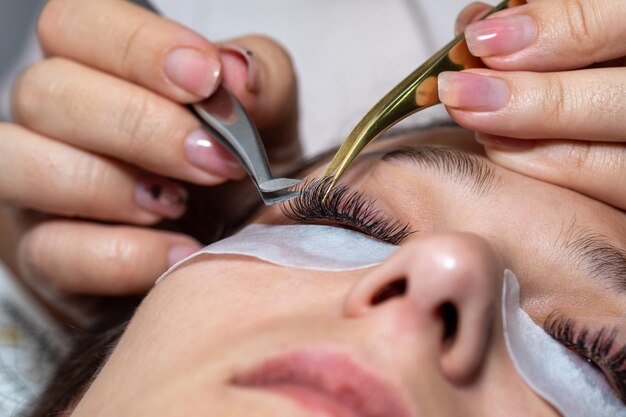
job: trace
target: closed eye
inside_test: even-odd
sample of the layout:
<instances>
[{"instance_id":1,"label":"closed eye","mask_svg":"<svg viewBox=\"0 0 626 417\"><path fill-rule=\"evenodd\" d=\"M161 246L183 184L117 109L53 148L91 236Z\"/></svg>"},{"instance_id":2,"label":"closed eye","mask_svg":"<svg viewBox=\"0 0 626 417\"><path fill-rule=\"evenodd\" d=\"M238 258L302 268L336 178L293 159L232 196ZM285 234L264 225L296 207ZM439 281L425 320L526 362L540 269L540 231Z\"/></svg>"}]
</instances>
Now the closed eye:
<instances>
[{"instance_id":1,"label":"closed eye","mask_svg":"<svg viewBox=\"0 0 626 417\"><path fill-rule=\"evenodd\" d=\"M297 197L282 204L281 209L286 217L298 223L319 223L334 224L360 232L385 242L397 245L414 232L408 223L403 223L376 209L374 200L357 191L351 189L344 184L333 187L327 194L330 184L330 180L314 179L301 185L301 194Z\"/></svg>"}]
</instances>

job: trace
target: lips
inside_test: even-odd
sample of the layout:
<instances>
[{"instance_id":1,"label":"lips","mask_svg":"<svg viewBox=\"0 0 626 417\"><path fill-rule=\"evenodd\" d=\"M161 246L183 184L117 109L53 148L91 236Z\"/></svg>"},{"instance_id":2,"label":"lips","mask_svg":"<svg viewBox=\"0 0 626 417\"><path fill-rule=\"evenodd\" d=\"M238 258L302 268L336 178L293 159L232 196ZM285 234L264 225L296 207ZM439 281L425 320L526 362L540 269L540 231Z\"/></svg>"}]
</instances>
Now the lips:
<instances>
[{"instance_id":1,"label":"lips","mask_svg":"<svg viewBox=\"0 0 626 417\"><path fill-rule=\"evenodd\" d=\"M268 361L253 369L235 377L232 381L233 385L241 387L265 390L285 396L296 402L306 410L324 414L334 417L413 417L398 392L382 381L364 370L346 355L321 350L291 353Z\"/></svg>"}]
</instances>

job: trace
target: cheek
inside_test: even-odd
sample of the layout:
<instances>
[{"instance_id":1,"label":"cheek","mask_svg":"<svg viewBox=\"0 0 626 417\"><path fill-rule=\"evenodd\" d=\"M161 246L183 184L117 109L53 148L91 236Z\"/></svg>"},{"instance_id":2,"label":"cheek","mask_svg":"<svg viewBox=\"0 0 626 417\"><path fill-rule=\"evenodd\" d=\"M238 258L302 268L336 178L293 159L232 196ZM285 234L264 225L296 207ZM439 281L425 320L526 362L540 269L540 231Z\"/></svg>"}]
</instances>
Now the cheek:
<instances>
[{"instance_id":1,"label":"cheek","mask_svg":"<svg viewBox=\"0 0 626 417\"><path fill-rule=\"evenodd\" d=\"M215 381L208 377L213 370L200 367L195 371L180 373L171 375L155 384L151 384L148 378L139 379L135 378L122 384L110 378L111 372L104 372L100 374L93 385L74 411L73 416L93 416L97 415L169 417L178 416L204 416L291 417L300 415L301 411L297 404L253 390L244 390L231 386L223 381ZM123 371L116 369L118 373ZM113 383L114 388L110 389Z\"/></svg>"},{"instance_id":2,"label":"cheek","mask_svg":"<svg viewBox=\"0 0 626 417\"><path fill-rule=\"evenodd\" d=\"M482 416L503 416L520 417L524 416L551 417L563 417L553 407L531 389L521 377L514 364L506 346L503 333L498 331L497 339L494 343L487 367L482 374L486 376L481 388L478 392L477 404L481 404L483 408ZM498 323L499 327L503 325Z\"/></svg>"},{"instance_id":3,"label":"cheek","mask_svg":"<svg viewBox=\"0 0 626 417\"><path fill-rule=\"evenodd\" d=\"M345 296L353 281L348 274L325 273L284 268L252 260L220 260L193 263L174 273L155 288L146 299L136 314L121 344L129 354L141 356L141 362L152 356L154 360L170 362L172 366L185 362L191 366L196 361L218 356L225 349L255 338L262 338L266 330L278 323L305 317L336 316L341 312Z\"/></svg>"}]
</instances>

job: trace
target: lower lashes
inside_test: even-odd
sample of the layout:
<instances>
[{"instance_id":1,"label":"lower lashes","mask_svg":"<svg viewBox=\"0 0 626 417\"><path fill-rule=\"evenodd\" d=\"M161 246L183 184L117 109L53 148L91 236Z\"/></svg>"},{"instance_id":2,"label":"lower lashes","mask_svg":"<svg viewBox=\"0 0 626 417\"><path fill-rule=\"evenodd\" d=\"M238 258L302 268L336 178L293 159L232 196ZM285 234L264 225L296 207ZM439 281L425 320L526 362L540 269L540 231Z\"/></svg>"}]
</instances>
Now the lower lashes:
<instances>
[{"instance_id":1,"label":"lower lashes","mask_svg":"<svg viewBox=\"0 0 626 417\"><path fill-rule=\"evenodd\" d=\"M617 334L617 330L609 331L605 327L592 334L587 328L577 329L574 321L561 316L557 311L546 318L544 327L547 333L566 347L589 361L605 374L611 385L618 393L622 401L626 404L626 345L616 350L615 345Z\"/></svg>"}]
</instances>

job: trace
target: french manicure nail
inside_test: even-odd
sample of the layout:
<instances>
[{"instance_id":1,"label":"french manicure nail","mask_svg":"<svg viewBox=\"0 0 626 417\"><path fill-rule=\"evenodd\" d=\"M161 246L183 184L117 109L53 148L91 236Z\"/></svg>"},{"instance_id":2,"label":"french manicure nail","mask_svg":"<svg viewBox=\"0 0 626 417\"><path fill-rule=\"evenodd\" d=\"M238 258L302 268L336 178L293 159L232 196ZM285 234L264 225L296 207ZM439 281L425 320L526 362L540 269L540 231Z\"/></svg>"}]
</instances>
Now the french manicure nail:
<instances>
[{"instance_id":1,"label":"french manicure nail","mask_svg":"<svg viewBox=\"0 0 626 417\"><path fill-rule=\"evenodd\" d=\"M135 201L138 206L165 217L174 219L179 217L184 213L188 196L187 192L184 188L163 179L155 178L140 178L137 182L135 190Z\"/></svg>"},{"instance_id":2,"label":"french manicure nail","mask_svg":"<svg viewBox=\"0 0 626 417\"><path fill-rule=\"evenodd\" d=\"M223 178L237 180L241 179L245 177L245 171L239 162L223 147L216 141L209 136L204 129L198 128L192 132L187 138L185 144L185 155L188 162L206 172Z\"/></svg>"},{"instance_id":3,"label":"french manicure nail","mask_svg":"<svg viewBox=\"0 0 626 417\"><path fill-rule=\"evenodd\" d=\"M518 15L502 18L495 18L483 20L468 25L465 34L469 50L475 57L487 57L499 55L508 55L519 51L526 48L534 42L537 36L537 26L535 20L531 17L527 15Z\"/></svg>"},{"instance_id":4,"label":"french manicure nail","mask_svg":"<svg viewBox=\"0 0 626 417\"><path fill-rule=\"evenodd\" d=\"M507 104L510 97L510 91L507 83L502 79L470 72L443 72L438 76L439 97L442 103L448 106L459 109L472 111L483 112L499 110Z\"/></svg>"},{"instance_id":5,"label":"french manicure nail","mask_svg":"<svg viewBox=\"0 0 626 417\"><path fill-rule=\"evenodd\" d=\"M534 147L535 141L530 139L520 139L490 135L477 132L475 138L478 143L493 149L503 151L526 151L531 149Z\"/></svg>"},{"instance_id":6,"label":"french manicure nail","mask_svg":"<svg viewBox=\"0 0 626 417\"><path fill-rule=\"evenodd\" d=\"M187 245L175 245L170 248L168 255L168 263L169 267L170 267L198 251L200 248L199 246Z\"/></svg>"},{"instance_id":7,"label":"french manicure nail","mask_svg":"<svg viewBox=\"0 0 626 417\"><path fill-rule=\"evenodd\" d=\"M254 53L249 49L235 42L225 42L218 45L220 50L237 54L241 58L245 61L246 67L246 83L245 85L247 90L252 93L257 93L260 88L259 65ZM227 61L224 65L228 65Z\"/></svg>"},{"instance_id":8,"label":"french manicure nail","mask_svg":"<svg viewBox=\"0 0 626 417\"><path fill-rule=\"evenodd\" d=\"M164 68L165 73L170 80L181 88L193 94L203 98L210 96L215 90L219 84L221 73L221 63L218 58L207 54L192 48L179 48L170 52L165 59Z\"/></svg>"}]
</instances>

